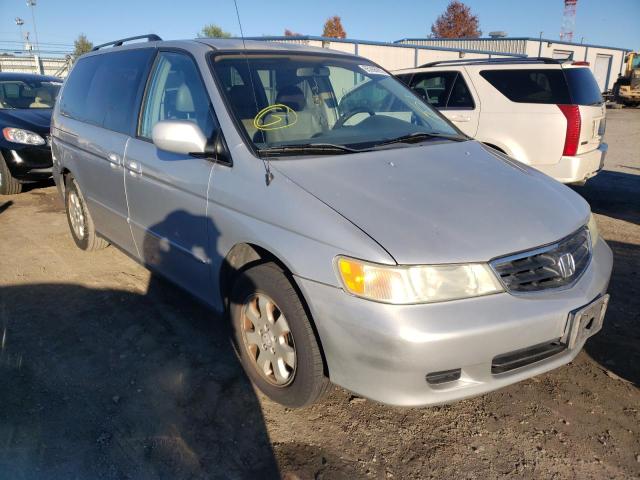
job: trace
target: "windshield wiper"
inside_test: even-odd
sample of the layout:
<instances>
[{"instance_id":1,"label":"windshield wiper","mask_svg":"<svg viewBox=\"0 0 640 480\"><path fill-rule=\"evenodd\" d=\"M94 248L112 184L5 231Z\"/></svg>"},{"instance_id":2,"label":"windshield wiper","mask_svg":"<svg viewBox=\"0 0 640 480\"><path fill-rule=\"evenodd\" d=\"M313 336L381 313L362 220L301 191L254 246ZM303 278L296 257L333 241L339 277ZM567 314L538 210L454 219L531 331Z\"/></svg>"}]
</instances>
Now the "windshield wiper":
<instances>
[{"instance_id":1,"label":"windshield wiper","mask_svg":"<svg viewBox=\"0 0 640 480\"><path fill-rule=\"evenodd\" d=\"M311 143L307 144L294 144L275 146L257 149L257 152L262 155L269 156L304 154L341 154L362 152L364 150L359 150L340 145L325 143Z\"/></svg>"},{"instance_id":2,"label":"windshield wiper","mask_svg":"<svg viewBox=\"0 0 640 480\"><path fill-rule=\"evenodd\" d=\"M400 136L392 139L377 143L374 145L375 147L399 143L418 143L435 138L440 138L455 141L466 141L468 138L455 135L450 135L438 133L418 132L414 132L409 134Z\"/></svg>"}]
</instances>

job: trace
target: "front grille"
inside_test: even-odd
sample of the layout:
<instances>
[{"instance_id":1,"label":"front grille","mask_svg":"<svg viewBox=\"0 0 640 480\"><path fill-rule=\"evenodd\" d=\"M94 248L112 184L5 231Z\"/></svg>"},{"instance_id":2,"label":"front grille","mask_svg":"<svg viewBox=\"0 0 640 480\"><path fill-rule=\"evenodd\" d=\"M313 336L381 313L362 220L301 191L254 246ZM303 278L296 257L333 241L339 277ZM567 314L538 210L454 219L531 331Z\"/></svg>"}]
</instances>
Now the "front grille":
<instances>
[{"instance_id":1,"label":"front grille","mask_svg":"<svg viewBox=\"0 0 640 480\"><path fill-rule=\"evenodd\" d=\"M536 345L496 356L492 361L491 370L493 374L498 374L507 372L548 358L566 350L567 345L557 340L550 342Z\"/></svg>"},{"instance_id":2,"label":"front grille","mask_svg":"<svg viewBox=\"0 0 640 480\"><path fill-rule=\"evenodd\" d=\"M576 232L553 244L533 250L495 259L490 264L508 291L517 292L531 292L568 286L574 283L586 269L591 257L591 243L588 228L584 227Z\"/></svg>"}]
</instances>

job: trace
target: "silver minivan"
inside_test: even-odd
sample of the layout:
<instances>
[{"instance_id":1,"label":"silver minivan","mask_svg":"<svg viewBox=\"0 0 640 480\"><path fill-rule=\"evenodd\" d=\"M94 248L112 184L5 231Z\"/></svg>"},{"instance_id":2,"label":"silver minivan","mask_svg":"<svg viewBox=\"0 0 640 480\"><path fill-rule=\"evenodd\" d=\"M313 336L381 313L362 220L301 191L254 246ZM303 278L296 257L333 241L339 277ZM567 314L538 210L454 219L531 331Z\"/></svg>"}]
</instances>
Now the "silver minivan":
<instances>
[{"instance_id":1,"label":"silver minivan","mask_svg":"<svg viewBox=\"0 0 640 480\"><path fill-rule=\"evenodd\" d=\"M569 363L603 323L613 254L599 234L587 203L564 185L469 138L385 70L366 59L325 49L275 43L204 39L167 42L152 35L105 44L79 59L65 83L51 121L54 177L65 204L72 237L80 249L91 250L113 244L212 307L212 322L229 318L239 358L253 383L274 401L296 408L318 401L333 382L368 398L394 405L415 406L445 403L486 392Z\"/></svg>"}]
</instances>

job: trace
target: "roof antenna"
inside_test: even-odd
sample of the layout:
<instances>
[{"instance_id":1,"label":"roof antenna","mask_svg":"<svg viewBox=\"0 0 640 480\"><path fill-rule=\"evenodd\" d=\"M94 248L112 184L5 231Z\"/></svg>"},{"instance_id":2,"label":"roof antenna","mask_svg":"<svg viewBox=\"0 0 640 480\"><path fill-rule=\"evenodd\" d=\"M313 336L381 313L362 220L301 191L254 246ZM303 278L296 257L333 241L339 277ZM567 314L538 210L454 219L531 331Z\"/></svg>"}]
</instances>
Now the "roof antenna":
<instances>
[{"instance_id":1,"label":"roof antenna","mask_svg":"<svg viewBox=\"0 0 640 480\"><path fill-rule=\"evenodd\" d=\"M270 161L268 157L266 159L262 157L262 161L266 172L265 175L265 182L268 187L270 185L274 177L271 171ZM245 57L247 64L247 69L248 73L255 104L256 106L256 111L259 111L258 105L257 98L254 85L248 58L245 53ZM237 0L234 0L234 3L242 41L243 45L243 50L246 51L246 47L244 35L239 13L238 5L237 4ZM264 136L264 133L261 134Z\"/></svg>"}]
</instances>

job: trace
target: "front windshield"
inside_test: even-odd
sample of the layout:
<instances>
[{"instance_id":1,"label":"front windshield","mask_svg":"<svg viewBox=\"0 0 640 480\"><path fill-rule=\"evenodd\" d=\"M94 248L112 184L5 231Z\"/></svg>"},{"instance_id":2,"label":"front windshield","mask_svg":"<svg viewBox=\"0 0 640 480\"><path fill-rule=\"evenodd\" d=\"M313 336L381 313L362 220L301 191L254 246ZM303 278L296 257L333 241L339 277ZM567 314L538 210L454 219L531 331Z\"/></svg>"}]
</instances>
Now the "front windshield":
<instances>
[{"instance_id":1,"label":"front windshield","mask_svg":"<svg viewBox=\"0 0 640 480\"><path fill-rule=\"evenodd\" d=\"M35 80L26 80L13 79L9 80L0 80L0 109L49 109L53 108L56 97L62 85L63 82Z\"/></svg>"},{"instance_id":2,"label":"front windshield","mask_svg":"<svg viewBox=\"0 0 640 480\"><path fill-rule=\"evenodd\" d=\"M457 129L396 79L380 68L360 58L317 55L245 53L236 55L219 55L214 57L214 71L226 95L233 114L259 152L294 146L328 146L359 150L370 149L403 137L427 139L444 137L459 140L465 138Z\"/></svg>"}]
</instances>

